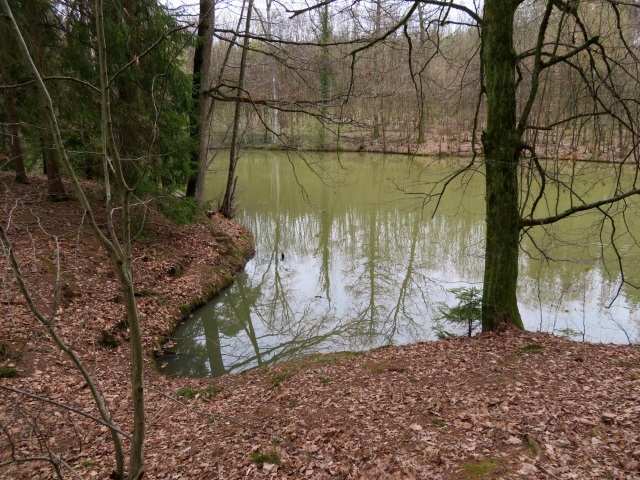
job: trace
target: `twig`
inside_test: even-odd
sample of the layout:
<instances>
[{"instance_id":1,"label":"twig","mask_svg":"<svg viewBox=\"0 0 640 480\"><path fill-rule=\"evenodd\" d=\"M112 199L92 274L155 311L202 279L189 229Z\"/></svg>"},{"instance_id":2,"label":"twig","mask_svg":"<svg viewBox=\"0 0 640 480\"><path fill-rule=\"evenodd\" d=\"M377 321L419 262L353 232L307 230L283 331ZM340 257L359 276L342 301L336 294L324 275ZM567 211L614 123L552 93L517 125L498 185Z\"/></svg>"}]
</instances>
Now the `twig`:
<instances>
[{"instance_id":1,"label":"twig","mask_svg":"<svg viewBox=\"0 0 640 480\"><path fill-rule=\"evenodd\" d=\"M536 463L535 466L542 472L557 480L564 480L560 477L559 477L552 473L540 464Z\"/></svg>"},{"instance_id":2,"label":"twig","mask_svg":"<svg viewBox=\"0 0 640 480\"><path fill-rule=\"evenodd\" d=\"M49 463L53 463L53 459L49 457L44 456L40 457L34 457L14 458L10 460L0 463L0 467L4 467L11 464L16 463L23 463L35 461L44 461ZM72 467L63 459L57 455L50 452L53 457L62 464L66 467L78 478L82 480L84 478Z\"/></svg>"},{"instance_id":3,"label":"twig","mask_svg":"<svg viewBox=\"0 0 640 480\"><path fill-rule=\"evenodd\" d=\"M129 440L131 440L130 435L116 427L101 419L83 411L68 405L43 397L16 388L0 385L0 389L20 394L43 402L52 404L65 409L86 417L98 423L123 436Z\"/></svg>"}]
</instances>

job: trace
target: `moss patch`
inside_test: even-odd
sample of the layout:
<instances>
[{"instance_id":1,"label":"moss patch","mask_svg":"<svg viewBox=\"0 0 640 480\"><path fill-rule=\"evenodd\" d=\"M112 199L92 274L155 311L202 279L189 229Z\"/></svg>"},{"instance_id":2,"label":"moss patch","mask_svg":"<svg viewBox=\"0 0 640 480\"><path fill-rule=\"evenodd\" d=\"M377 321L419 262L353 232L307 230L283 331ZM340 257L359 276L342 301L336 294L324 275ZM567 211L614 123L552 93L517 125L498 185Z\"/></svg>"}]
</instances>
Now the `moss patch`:
<instances>
[{"instance_id":1,"label":"moss patch","mask_svg":"<svg viewBox=\"0 0 640 480\"><path fill-rule=\"evenodd\" d=\"M98 344L106 348L113 349L118 348L118 342L117 338L106 330L101 330L100 336L98 340Z\"/></svg>"},{"instance_id":2,"label":"moss patch","mask_svg":"<svg viewBox=\"0 0 640 480\"><path fill-rule=\"evenodd\" d=\"M191 399L195 398L198 394L198 390L193 389L189 387L183 387L177 390L175 394L176 398L180 398Z\"/></svg>"},{"instance_id":3,"label":"moss patch","mask_svg":"<svg viewBox=\"0 0 640 480\"><path fill-rule=\"evenodd\" d=\"M170 277L175 278L182 276L191 264L191 259L181 259L173 264L168 268L167 273Z\"/></svg>"},{"instance_id":4,"label":"moss patch","mask_svg":"<svg viewBox=\"0 0 640 480\"><path fill-rule=\"evenodd\" d=\"M175 394L176 398L192 399L197 397L205 399L210 399L214 397L223 390L216 385L210 385L205 388L200 390L189 388L191 387L183 387L179 389Z\"/></svg>"},{"instance_id":5,"label":"moss patch","mask_svg":"<svg viewBox=\"0 0 640 480\"><path fill-rule=\"evenodd\" d=\"M16 367L8 366L4 366L6 367L0 367L0 378L13 378L18 376L18 371Z\"/></svg>"},{"instance_id":6,"label":"moss patch","mask_svg":"<svg viewBox=\"0 0 640 480\"><path fill-rule=\"evenodd\" d=\"M495 458L493 459L486 459L480 462L471 462L462 465L463 474L462 479L466 480L487 479L501 478L498 476L504 473L503 465L504 461L501 459Z\"/></svg>"},{"instance_id":7,"label":"moss patch","mask_svg":"<svg viewBox=\"0 0 640 480\"><path fill-rule=\"evenodd\" d=\"M544 349L545 348L541 345L537 344L528 344L523 347L519 349L521 353L534 352L538 352Z\"/></svg>"},{"instance_id":8,"label":"moss patch","mask_svg":"<svg viewBox=\"0 0 640 480\"><path fill-rule=\"evenodd\" d=\"M269 381L270 389L274 389L278 387L286 380L292 377L294 375L290 370L286 369L276 373L271 377Z\"/></svg>"},{"instance_id":9,"label":"moss patch","mask_svg":"<svg viewBox=\"0 0 640 480\"><path fill-rule=\"evenodd\" d=\"M257 452L250 455L253 462L260 464L267 463L276 464L281 466L284 464L276 451L272 451L268 453L261 452Z\"/></svg>"}]
</instances>

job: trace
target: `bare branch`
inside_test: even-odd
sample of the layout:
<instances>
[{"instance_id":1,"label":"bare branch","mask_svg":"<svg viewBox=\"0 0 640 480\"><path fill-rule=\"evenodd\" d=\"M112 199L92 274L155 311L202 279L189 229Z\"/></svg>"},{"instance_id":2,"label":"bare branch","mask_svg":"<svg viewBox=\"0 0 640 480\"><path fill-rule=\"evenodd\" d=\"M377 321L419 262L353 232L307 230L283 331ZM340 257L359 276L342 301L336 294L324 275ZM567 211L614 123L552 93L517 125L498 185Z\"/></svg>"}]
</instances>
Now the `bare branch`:
<instances>
[{"instance_id":1,"label":"bare branch","mask_svg":"<svg viewBox=\"0 0 640 480\"><path fill-rule=\"evenodd\" d=\"M347 56L355 57L356 54L367 49L376 44L383 41L391 35L408 21L411 17L417 8L418 4L416 1L408 11L396 24L389 28L387 30L385 33L373 39L364 45L350 52Z\"/></svg>"},{"instance_id":2,"label":"bare branch","mask_svg":"<svg viewBox=\"0 0 640 480\"><path fill-rule=\"evenodd\" d=\"M583 51L587 49L591 46L599 42L599 35L591 38L586 42L580 46L565 54L560 56L553 56L549 61L540 63L542 69L550 67L558 63L563 62Z\"/></svg>"},{"instance_id":3,"label":"bare branch","mask_svg":"<svg viewBox=\"0 0 640 480\"><path fill-rule=\"evenodd\" d=\"M292 10L285 7L285 11L292 14L290 18L295 18L295 17L310 11L316 10L316 9L332 4L337 0L326 0L302 9L298 9ZM355 5L356 1L351 4Z\"/></svg>"},{"instance_id":4,"label":"bare branch","mask_svg":"<svg viewBox=\"0 0 640 480\"><path fill-rule=\"evenodd\" d=\"M41 77L43 82L58 81L67 81L80 84L87 87L96 92L100 92L99 88L92 84L83 80L74 77L64 76L49 76L45 77ZM13 89L21 88L23 87L32 85L36 83L36 80L30 80L22 83L11 85L0 85L0 90Z\"/></svg>"},{"instance_id":5,"label":"bare branch","mask_svg":"<svg viewBox=\"0 0 640 480\"><path fill-rule=\"evenodd\" d=\"M570 208L559 214L537 219L531 218L525 218L520 220L520 224L521 228L529 226L544 225L555 223L576 213L594 209L602 206L616 203L632 196L640 194L640 188L635 188L633 189L618 195L595 202L583 204Z\"/></svg>"},{"instance_id":6,"label":"bare branch","mask_svg":"<svg viewBox=\"0 0 640 480\"><path fill-rule=\"evenodd\" d=\"M78 409L72 406L25 391L17 388L0 385L0 389L16 393L47 403L60 407L90 419L100 424L105 426L114 432L121 435L131 441L131 436L114 425L103 420L91 414Z\"/></svg>"},{"instance_id":7,"label":"bare branch","mask_svg":"<svg viewBox=\"0 0 640 480\"><path fill-rule=\"evenodd\" d=\"M457 4L452 1L453 0L445 1L423 0L421 3L425 5L433 5L456 10L462 12L466 14L475 21L479 26L483 23L481 17L474 11L464 5Z\"/></svg>"}]
</instances>

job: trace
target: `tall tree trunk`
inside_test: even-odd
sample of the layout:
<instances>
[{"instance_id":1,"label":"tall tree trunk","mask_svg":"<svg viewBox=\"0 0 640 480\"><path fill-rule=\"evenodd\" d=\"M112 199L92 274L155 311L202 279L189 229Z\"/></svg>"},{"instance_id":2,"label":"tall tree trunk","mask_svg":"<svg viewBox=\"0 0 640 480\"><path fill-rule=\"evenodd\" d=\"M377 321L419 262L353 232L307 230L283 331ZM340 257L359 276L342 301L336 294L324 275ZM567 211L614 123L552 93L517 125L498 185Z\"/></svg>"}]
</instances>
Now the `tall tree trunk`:
<instances>
[{"instance_id":1,"label":"tall tree trunk","mask_svg":"<svg viewBox=\"0 0 640 480\"><path fill-rule=\"evenodd\" d=\"M16 95L14 89L6 89L4 98L5 115L9 137L12 160L16 176L15 177L15 182L25 184L29 183L24 163L21 140L20 137L19 119L16 106Z\"/></svg>"},{"instance_id":2,"label":"tall tree trunk","mask_svg":"<svg viewBox=\"0 0 640 480\"><path fill-rule=\"evenodd\" d=\"M423 71L421 70L418 77L419 83L419 108L418 135L417 144L424 144L425 142L426 114L427 116L426 97L424 87ZM424 52L426 40L426 24L424 16L424 7L421 2L418 6L420 37L420 52Z\"/></svg>"},{"instance_id":3,"label":"tall tree trunk","mask_svg":"<svg viewBox=\"0 0 640 480\"><path fill-rule=\"evenodd\" d=\"M483 31L484 60L486 72L487 106L487 127L483 137L486 167L486 241L482 315L483 332L501 328L507 323L523 328L516 297L518 270L519 222L517 170L519 153L519 142L516 130L516 96L515 73L516 57L513 46L513 23L518 0L486 0L484 8Z\"/></svg>"},{"instance_id":4,"label":"tall tree trunk","mask_svg":"<svg viewBox=\"0 0 640 480\"><path fill-rule=\"evenodd\" d=\"M16 91L10 88L4 91L4 115L7 128L6 136L2 134L2 138L8 138L12 161L16 175L15 182L27 184L28 180L24 163L20 133L20 121L16 104ZM11 66L13 63L13 53L9 47L8 42L4 41L4 47L0 47L0 81L7 84L14 83L14 77ZM3 18L0 22L0 38L8 39L11 32L8 27ZM2 133L5 134L4 127Z\"/></svg>"},{"instance_id":5,"label":"tall tree trunk","mask_svg":"<svg viewBox=\"0 0 640 480\"><path fill-rule=\"evenodd\" d=\"M44 170L47 176L47 192L49 200L58 201L63 201L68 199L62 180L61 173L56 159L55 146L49 128L45 101L42 95L38 91L38 106L40 123L42 127L41 136L42 159L43 159Z\"/></svg>"},{"instance_id":6,"label":"tall tree trunk","mask_svg":"<svg viewBox=\"0 0 640 480\"><path fill-rule=\"evenodd\" d=\"M143 376L144 364L142 346L142 336L135 296L131 247L130 196L132 192L125 180L122 161L115 142L111 109L111 95L107 64L107 53L104 23L103 0L95 0L96 20L96 39L100 78L101 99L102 155L107 208L112 212L110 192L109 158L120 198L122 238L122 245L118 241L118 237L115 232L113 218L108 217L108 226L111 238L111 243L105 237L101 241L112 259L123 293L130 339L131 379L131 387L133 410L133 433L131 443L129 467L129 480L141 480L145 473L144 456L144 442L146 431L146 419Z\"/></svg>"},{"instance_id":7,"label":"tall tree trunk","mask_svg":"<svg viewBox=\"0 0 640 480\"><path fill-rule=\"evenodd\" d=\"M279 111L276 107L271 110L271 144L277 144L279 137L281 128L280 127ZM278 99L278 94L277 87L278 83L277 72L277 62L272 59L271 62L271 90L272 100L275 101ZM273 0L266 0L266 25L267 29L266 33L269 40L273 39L272 26L272 22L271 11L273 3Z\"/></svg>"},{"instance_id":8,"label":"tall tree trunk","mask_svg":"<svg viewBox=\"0 0 640 480\"><path fill-rule=\"evenodd\" d=\"M208 114L210 99L202 92L210 86L210 80L212 72L211 58L213 47L212 29L214 21L214 0L200 0L200 13L198 31L198 40L194 55L192 89L192 96L194 103L194 108L190 119L191 137L199 147L192 151L191 157L192 175L188 182L186 194L189 198L195 196L200 204L203 200L204 182L208 165L209 129L209 118Z\"/></svg>"},{"instance_id":9,"label":"tall tree trunk","mask_svg":"<svg viewBox=\"0 0 640 480\"><path fill-rule=\"evenodd\" d=\"M378 97L380 93L379 91L380 85L379 60L378 44L373 47L373 92L374 96L373 115L373 127L372 138L377 140L380 136L380 123L379 112L381 109L381 102ZM377 0L376 3L375 26L375 36L379 36L381 25L381 0Z\"/></svg>"},{"instance_id":10,"label":"tall tree trunk","mask_svg":"<svg viewBox=\"0 0 640 480\"><path fill-rule=\"evenodd\" d=\"M324 119L327 111L327 104L329 100L330 92L330 57L327 45L330 39L331 34L329 20L329 9L327 3L320 12L320 22L321 26L320 39L321 50L320 65L320 94L321 105L320 107L321 115ZM322 120L319 124L319 147L323 150L325 147L326 130Z\"/></svg>"},{"instance_id":11,"label":"tall tree trunk","mask_svg":"<svg viewBox=\"0 0 640 480\"><path fill-rule=\"evenodd\" d=\"M242 109L242 102L236 100L231 143L229 168L225 194L220 211L226 218L230 218L234 215L235 194L237 179L235 175L239 152L239 144L238 140L239 134L239 122ZM244 81L247 55L249 43L249 37L253 4L253 0L249 0L247 8L245 30L245 36L243 42L243 48L241 58L237 92L238 96L243 95Z\"/></svg>"},{"instance_id":12,"label":"tall tree trunk","mask_svg":"<svg viewBox=\"0 0 640 480\"><path fill-rule=\"evenodd\" d=\"M50 129L47 110L48 106L47 101L42 92L38 90L38 110L41 129L41 139L43 166L47 177L47 191L49 199L59 201L68 199L62 180L61 173L55 155L55 146ZM47 75L46 63L44 53L44 36L45 10L48 6L46 1L43 6L38 2L28 2L27 9L27 17L29 21L31 42L30 48L33 52L33 59L37 68L43 75Z\"/></svg>"}]
</instances>

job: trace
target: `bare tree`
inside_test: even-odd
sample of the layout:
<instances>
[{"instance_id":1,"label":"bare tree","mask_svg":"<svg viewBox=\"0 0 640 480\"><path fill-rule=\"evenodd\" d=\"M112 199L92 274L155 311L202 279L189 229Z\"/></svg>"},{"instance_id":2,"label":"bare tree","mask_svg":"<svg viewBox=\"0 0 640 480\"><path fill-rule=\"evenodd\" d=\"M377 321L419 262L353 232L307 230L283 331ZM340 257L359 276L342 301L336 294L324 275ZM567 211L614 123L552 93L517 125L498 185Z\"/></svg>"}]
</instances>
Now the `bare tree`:
<instances>
[{"instance_id":1,"label":"bare tree","mask_svg":"<svg viewBox=\"0 0 640 480\"><path fill-rule=\"evenodd\" d=\"M235 173L240 151L240 117L243 107L243 103L238 98L235 102L235 108L233 120L231 143L229 157L229 166L225 194L219 211L227 218L233 217L237 179ZM248 0L246 10L245 26L237 88L238 96L243 96L244 85L247 60L247 56L250 37L251 20L253 7L253 0Z\"/></svg>"},{"instance_id":2,"label":"bare tree","mask_svg":"<svg viewBox=\"0 0 640 480\"><path fill-rule=\"evenodd\" d=\"M101 229L86 195L75 175L62 139L53 103L38 68L15 20L7 0L0 0L3 15L10 21L16 43L35 80L42 103L42 110L46 117L53 140L62 165L83 208L93 233L108 254L115 268L122 289L126 311L126 319L130 334L131 362L131 389L133 404L133 430L129 460L129 479L140 479L144 474L143 446L145 434L145 420L142 339L134 292L131 247L130 205L132 190L126 183L123 172L123 166L112 131L110 79L107 72L107 57L102 0L95 0L95 11L97 54L100 74L102 145L101 151L104 187L106 195L107 233ZM88 384L103 421L109 426L114 446L116 464L115 477L122 480L125 474L122 448L119 437L119 430L114 426L100 390L84 367L76 352L57 335L55 324L57 305L55 304L51 315L47 316L39 311L24 283L21 271L4 228L0 227L0 232L4 249L9 258L21 291L34 316L45 326L54 343L72 360ZM119 233L116 228L115 212L119 212L121 228ZM115 179L116 200L112 196L111 177Z\"/></svg>"},{"instance_id":3,"label":"bare tree","mask_svg":"<svg viewBox=\"0 0 640 480\"><path fill-rule=\"evenodd\" d=\"M474 113L471 129L471 143L474 154L470 164L434 185L425 200L437 203L454 179L484 165L486 192L486 217L485 268L483 292L483 330L496 330L508 324L523 328L517 302L518 262L521 238L530 235L530 230L557 222L574 214L590 210L600 212L610 229L602 228L602 235L611 235L608 242L616 250L616 236L607 232L616 230L616 214L623 226L626 201L640 192L634 175L624 170L627 164L639 165L637 126L640 78L637 74L638 50L623 20L638 4L613 0L598 3L555 0L540 0L531 4L518 0L486 0L482 6L450 1L425 0L407 4L400 18L350 53L351 65L350 93L356 92L357 60L369 49L406 29L416 11L421 17L420 25L456 26L463 33L449 38L448 43L460 41L462 35L477 34L479 49L472 51L474 60L464 65L464 72L477 65L479 82L470 84L478 100L469 103ZM541 162L535 144L527 143L527 138L536 138L536 132L552 131L557 137L567 125L575 125L574 148L582 130L589 129L598 138L617 136L624 149L616 155L618 180L613 191L603 200L589 201L571 180L563 179L557 164ZM536 24L534 41L516 45L515 21L518 14L528 15L528 21ZM555 99L566 100L572 108L558 111L553 119L548 115L535 115L539 105L547 104L552 93ZM293 12L298 16L314 9L343 8L344 4L337 0L318 4ZM567 88L553 88L563 75L553 75L554 71L573 74L568 86L576 92L573 97L567 96ZM475 147L482 129L481 141L484 151L484 163L480 164ZM564 208L552 199L564 193L570 207ZM609 210L614 205L620 205L617 214ZM443 54L444 46L438 43L438 55ZM622 285L626 281L622 270Z\"/></svg>"},{"instance_id":4,"label":"bare tree","mask_svg":"<svg viewBox=\"0 0 640 480\"><path fill-rule=\"evenodd\" d=\"M194 54L193 66L192 97L196 106L190 119L191 127L191 137L196 140L197 148L193 150L191 163L194 172L188 182L186 196L195 196L197 202L202 203L203 197L204 183L209 164L208 155L211 130L210 113L211 100L204 92L210 87L213 71L212 59L213 49L213 30L215 22L215 0L200 0L200 12L197 36L197 43Z\"/></svg>"}]
</instances>

